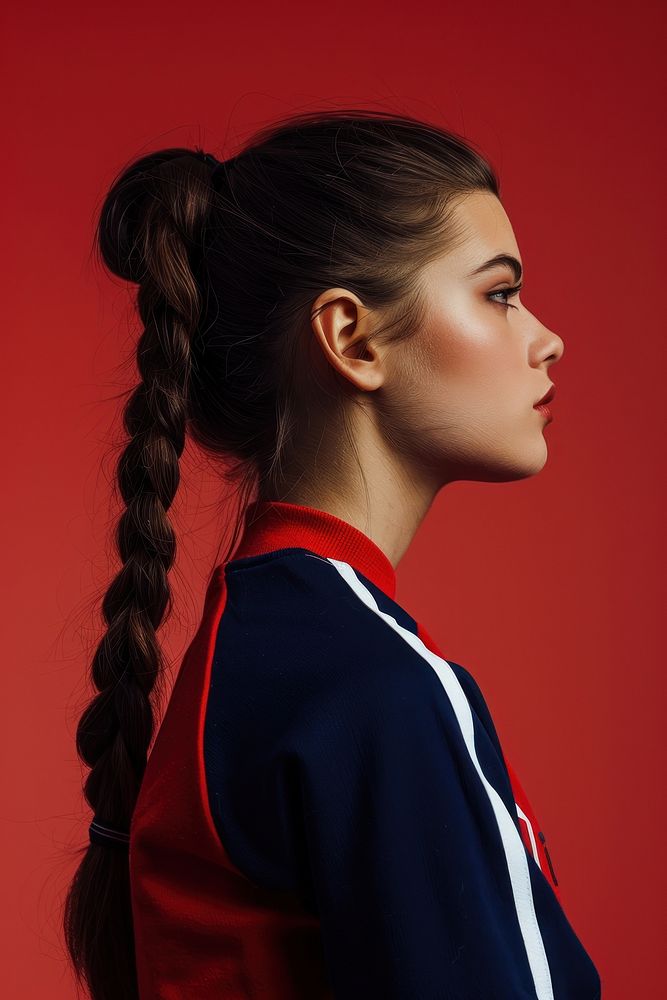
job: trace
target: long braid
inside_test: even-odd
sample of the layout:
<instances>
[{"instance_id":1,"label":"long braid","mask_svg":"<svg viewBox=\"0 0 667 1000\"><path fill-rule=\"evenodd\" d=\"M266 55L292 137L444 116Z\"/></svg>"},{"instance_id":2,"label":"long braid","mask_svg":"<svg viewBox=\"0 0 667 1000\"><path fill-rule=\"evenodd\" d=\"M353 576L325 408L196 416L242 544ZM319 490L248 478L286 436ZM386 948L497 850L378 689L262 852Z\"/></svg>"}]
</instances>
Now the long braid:
<instances>
[{"instance_id":1,"label":"long braid","mask_svg":"<svg viewBox=\"0 0 667 1000\"><path fill-rule=\"evenodd\" d=\"M129 830L154 730L154 701L164 680L163 657L156 635L171 602L168 573L175 559L176 537L167 514L180 483L179 460L186 442L188 387L191 368L190 345L201 314L201 293L193 271L192 250L200 244L208 210L205 181L211 170L199 167L200 180L169 159L152 172L156 176L137 231L118 234L113 255L100 239L105 260L116 272L139 282L137 306L144 329L137 346L137 364L141 380L124 406L123 421L129 440L118 462L117 480L125 508L117 525L116 542L122 565L102 601L102 613L107 629L96 650L91 667L91 680L98 691L79 720L76 738L77 752L90 769L83 791L98 820L115 829ZM93 842L88 848L72 884L65 915L66 936L79 981L84 980L94 1000L127 1000L138 996L133 950L128 855ZM129 191L146 182L146 166L141 179L138 170L122 179L107 199L100 232L113 231L113 216L126 219ZM105 961L96 963L98 935L105 935Z\"/></svg>"}]
</instances>

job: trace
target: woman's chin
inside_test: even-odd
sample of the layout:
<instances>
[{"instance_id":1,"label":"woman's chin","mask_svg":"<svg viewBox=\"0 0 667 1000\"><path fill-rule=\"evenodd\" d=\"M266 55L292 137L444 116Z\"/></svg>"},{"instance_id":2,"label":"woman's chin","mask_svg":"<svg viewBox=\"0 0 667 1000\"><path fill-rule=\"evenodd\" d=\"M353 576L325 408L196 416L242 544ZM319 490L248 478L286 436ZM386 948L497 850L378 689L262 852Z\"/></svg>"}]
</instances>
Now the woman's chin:
<instances>
[{"instance_id":1,"label":"woman's chin","mask_svg":"<svg viewBox=\"0 0 667 1000\"><path fill-rule=\"evenodd\" d=\"M545 466L548 456L548 449L546 441L541 434L538 441L531 445L531 446L522 457L523 474L522 478L533 476L540 472Z\"/></svg>"},{"instance_id":2,"label":"woman's chin","mask_svg":"<svg viewBox=\"0 0 667 1000\"><path fill-rule=\"evenodd\" d=\"M472 477L480 481L493 482L506 482L519 480L533 476L540 472L545 465L548 457L548 451L545 439L541 435L539 440L531 442L522 448L506 452L500 456L495 456L494 460L487 463L484 468L479 468L479 475Z\"/></svg>"}]
</instances>

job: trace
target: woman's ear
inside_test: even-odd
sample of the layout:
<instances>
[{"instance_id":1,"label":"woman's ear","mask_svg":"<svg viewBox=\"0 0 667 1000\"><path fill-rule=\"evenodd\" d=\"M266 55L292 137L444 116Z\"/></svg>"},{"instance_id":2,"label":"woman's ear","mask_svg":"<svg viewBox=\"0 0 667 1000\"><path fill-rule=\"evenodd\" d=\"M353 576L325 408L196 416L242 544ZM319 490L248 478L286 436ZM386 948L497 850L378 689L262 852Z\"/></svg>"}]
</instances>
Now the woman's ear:
<instances>
[{"instance_id":1,"label":"woman's ear","mask_svg":"<svg viewBox=\"0 0 667 1000\"><path fill-rule=\"evenodd\" d=\"M377 320L375 311L368 309L354 293L344 288L331 288L320 294L313 304L311 312L311 327L328 363L358 388L365 391L373 391L382 384L386 376L383 364L383 355L379 348L369 341Z\"/></svg>"}]
</instances>

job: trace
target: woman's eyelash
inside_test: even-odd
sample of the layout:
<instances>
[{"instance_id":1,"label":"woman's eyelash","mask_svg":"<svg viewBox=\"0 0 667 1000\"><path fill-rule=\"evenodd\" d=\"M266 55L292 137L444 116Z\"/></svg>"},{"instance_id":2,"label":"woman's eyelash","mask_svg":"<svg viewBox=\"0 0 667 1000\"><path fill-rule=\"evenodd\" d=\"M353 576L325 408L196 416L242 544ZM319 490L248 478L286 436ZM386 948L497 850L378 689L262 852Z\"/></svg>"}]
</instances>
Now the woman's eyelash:
<instances>
[{"instance_id":1,"label":"woman's eyelash","mask_svg":"<svg viewBox=\"0 0 667 1000\"><path fill-rule=\"evenodd\" d=\"M515 296L520 291L523 286L523 283L519 283L509 288L501 289L489 294L488 297L491 301L495 301L495 296L499 295L503 295L509 298ZM506 308L519 308L507 302L506 302L498 302Z\"/></svg>"}]
</instances>

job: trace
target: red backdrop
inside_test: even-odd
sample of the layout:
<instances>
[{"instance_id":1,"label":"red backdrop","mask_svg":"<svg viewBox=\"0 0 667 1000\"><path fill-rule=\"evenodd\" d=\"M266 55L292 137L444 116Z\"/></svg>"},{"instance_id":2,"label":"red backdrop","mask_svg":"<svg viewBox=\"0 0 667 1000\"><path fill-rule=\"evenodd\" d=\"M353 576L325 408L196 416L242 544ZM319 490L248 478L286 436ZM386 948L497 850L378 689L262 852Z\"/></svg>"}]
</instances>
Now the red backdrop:
<instances>
[{"instance_id":1,"label":"red backdrop","mask_svg":"<svg viewBox=\"0 0 667 1000\"><path fill-rule=\"evenodd\" d=\"M87 698L86 671L99 631L97 599L108 581L115 510L111 493L121 391L133 384L134 329L127 288L110 280L90 259L92 228L101 198L117 169L129 158L159 146L197 143L223 156L229 143L279 115L313 107L357 105L405 111L449 125L482 147L500 174L503 200L515 230L527 273L522 301L565 339L565 355L550 373L558 389L546 468L532 479L510 484L457 484L440 494L399 569L399 599L431 632L445 653L473 671L486 695L507 751L542 822L569 917L602 974L604 1000L654 996L662 980L660 919L665 896L662 782L665 684L660 666L659 603L663 575L665 311L663 270L665 133L660 124L664 21L657 4L535 3L384 3L192 5L118 0L113 4L22 2L6 13L4 192L11 237L4 240L6 285L3 330L5 488L1 495L5 569L2 822L4 979L7 999L74 997L60 934L60 906L91 816L83 804L73 732ZM173 578L178 604L165 636L175 667L198 619L205 581L224 522L215 508L218 485L196 455L186 452L182 492L174 508L181 544Z\"/></svg>"}]
</instances>

